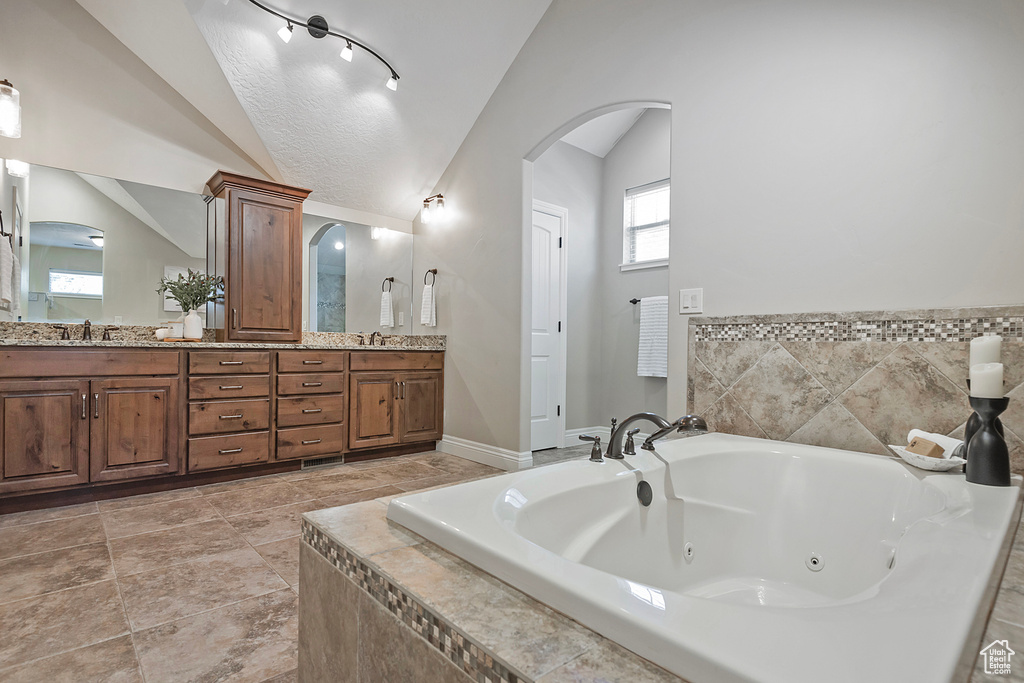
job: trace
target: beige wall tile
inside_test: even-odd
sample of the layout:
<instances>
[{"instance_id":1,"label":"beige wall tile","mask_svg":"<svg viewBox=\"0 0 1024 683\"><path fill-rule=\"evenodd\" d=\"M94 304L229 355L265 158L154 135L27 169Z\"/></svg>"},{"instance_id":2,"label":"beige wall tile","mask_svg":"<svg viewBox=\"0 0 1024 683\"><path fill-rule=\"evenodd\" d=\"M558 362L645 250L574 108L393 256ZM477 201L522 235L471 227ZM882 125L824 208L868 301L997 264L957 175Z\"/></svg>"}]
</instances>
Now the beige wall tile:
<instances>
[{"instance_id":1,"label":"beige wall tile","mask_svg":"<svg viewBox=\"0 0 1024 683\"><path fill-rule=\"evenodd\" d=\"M303 681L330 681L334 683L357 683L358 619L358 600L360 589L306 543L300 545L300 572L301 592L299 598L299 645L298 658L299 678Z\"/></svg>"}]
</instances>

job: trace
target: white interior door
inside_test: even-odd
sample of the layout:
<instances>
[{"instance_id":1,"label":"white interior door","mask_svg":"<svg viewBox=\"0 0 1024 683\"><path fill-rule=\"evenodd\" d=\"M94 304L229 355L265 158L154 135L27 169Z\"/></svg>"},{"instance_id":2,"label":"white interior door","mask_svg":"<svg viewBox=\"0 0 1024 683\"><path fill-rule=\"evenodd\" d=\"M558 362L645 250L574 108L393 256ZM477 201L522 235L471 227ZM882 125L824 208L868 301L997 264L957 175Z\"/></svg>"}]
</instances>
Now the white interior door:
<instances>
[{"instance_id":1,"label":"white interior door","mask_svg":"<svg viewBox=\"0 0 1024 683\"><path fill-rule=\"evenodd\" d=\"M562 431L560 396L564 380L561 335L561 265L560 248L563 226L563 217L535 209L533 213L532 248L532 324L531 347L531 450L535 451L558 446Z\"/></svg>"}]
</instances>

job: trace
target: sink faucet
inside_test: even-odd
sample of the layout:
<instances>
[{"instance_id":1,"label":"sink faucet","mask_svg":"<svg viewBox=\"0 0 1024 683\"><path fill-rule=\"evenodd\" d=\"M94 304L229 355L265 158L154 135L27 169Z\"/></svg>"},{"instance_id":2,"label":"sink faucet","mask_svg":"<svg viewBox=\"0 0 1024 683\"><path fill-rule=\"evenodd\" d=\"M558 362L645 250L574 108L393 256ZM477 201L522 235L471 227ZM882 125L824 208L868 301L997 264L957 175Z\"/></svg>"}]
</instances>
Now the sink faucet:
<instances>
[{"instance_id":1,"label":"sink faucet","mask_svg":"<svg viewBox=\"0 0 1024 683\"><path fill-rule=\"evenodd\" d=\"M91 323L89 319L84 320L83 337L83 341L91 341Z\"/></svg>"},{"instance_id":2,"label":"sink faucet","mask_svg":"<svg viewBox=\"0 0 1024 683\"><path fill-rule=\"evenodd\" d=\"M654 450L654 442L660 439L674 431L707 432L708 428L704 419L694 415L687 415L671 423L664 418L656 414L648 412L643 412L631 416L615 427L610 436L606 457L613 459L621 459L633 449L627 447L624 453L623 448L623 434L627 432L630 425L638 421L646 420L658 426L659 430L648 437L640 447L645 450ZM632 433L628 441L632 442Z\"/></svg>"},{"instance_id":3,"label":"sink faucet","mask_svg":"<svg viewBox=\"0 0 1024 683\"><path fill-rule=\"evenodd\" d=\"M383 343L383 337L382 333L378 331L374 331L370 336L369 341L369 345L374 347L374 341L375 337L380 337Z\"/></svg>"}]
</instances>

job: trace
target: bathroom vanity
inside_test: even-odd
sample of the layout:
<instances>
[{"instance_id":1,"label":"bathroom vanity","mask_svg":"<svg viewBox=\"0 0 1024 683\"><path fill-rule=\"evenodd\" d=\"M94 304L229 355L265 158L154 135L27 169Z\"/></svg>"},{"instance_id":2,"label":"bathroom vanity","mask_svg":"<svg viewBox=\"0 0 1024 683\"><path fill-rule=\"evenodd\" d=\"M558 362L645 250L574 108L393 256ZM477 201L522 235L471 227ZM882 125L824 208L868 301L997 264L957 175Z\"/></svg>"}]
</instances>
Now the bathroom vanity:
<instances>
[{"instance_id":1,"label":"bathroom vanity","mask_svg":"<svg viewBox=\"0 0 1024 683\"><path fill-rule=\"evenodd\" d=\"M0 512L144 492L298 468L304 460L343 457L347 462L433 449L443 430L443 339L431 338L433 346L410 348L311 344L178 344L131 342L96 344L68 342L10 342L0 348Z\"/></svg>"}]
</instances>

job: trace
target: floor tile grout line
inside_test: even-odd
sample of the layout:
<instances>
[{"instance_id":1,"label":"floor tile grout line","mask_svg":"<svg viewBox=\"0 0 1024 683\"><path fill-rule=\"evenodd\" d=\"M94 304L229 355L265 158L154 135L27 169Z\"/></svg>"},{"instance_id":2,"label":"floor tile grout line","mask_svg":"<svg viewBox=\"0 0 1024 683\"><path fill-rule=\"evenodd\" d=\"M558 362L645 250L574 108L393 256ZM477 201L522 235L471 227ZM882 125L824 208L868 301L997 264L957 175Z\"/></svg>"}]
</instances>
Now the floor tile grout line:
<instances>
[{"instance_id":1,"label":"floor tile grout line","mask_svg":"<svg viewBox=\"0 0 1024 683\"><path fill-rule=\"evenodd\" d=\"M43 661L55 657L64 655L101 644L109 642L116 639L132 635L130 630L125 632L91 643L66 650L50 653L40 657L9 666L0 667L0 674L10 671L14 669Z\"/></svg>"},{"instance_id":2,"label":"floor tile grout line","mask_svg":"<svg viewBox=\"0 0 1024 683\"><path fill-rule=\"evenodd\" d=\"M217 521L219 521L215 518L207 519L193 520L159 529L151 530L125 536L120 536L113 538L107 537L108 542L113 541L120 541L131 538L136 538L140 537L168 531L172 531ZM105 527L103 532L107 533Z\"/></svg>"},{"instance_id":3,"label":"floor tile grout line","mask_svg":"<svg viewBox=\"0 0 1024 683\"><path fill-rule=\"evenodd\" d=\"M79 548L91 545L97 545L108 542L110 540L104 537L104 540L98 540L86 543L82 543L66 546L51 548L45 550L0 558L0 564L11 560L40 555L46 553Z\"/></svg>"},{"instance_id":4,"label":"floor tile grout line","mask_svg":"<svg viewBox=\"0 0 1024 683\"><path fill-rule=\"evenodd\" d=\"M99 510L78 515L73 515L51 519L47 519L34 522L28 522L18 523L0 526L0 532L7 529L11 529L38 524L53 522L67 521L93 515L99 514ZM49 510L57 510L67 506L61 506L53 508L40 508L36 510L23 511L26 512L33 512ZM0 515L0 522L8 515L14 515L23 514L20 512L13 512Z\"/></svg>"},{"instance_id":5,"label":"floor tile grout line","mask_svg":"<svg viewBox=\"0 0 1024 683\"><path fill-rule=\"evenodd\" d=\"M92 586L109 581L116 581L116 577L113 576L105 578L65 587L58 589L32 595L4 602L0 602L0 607L5 607L19 602L46 597L81 588Z\"/></svg>"},{"instance_id":6,"label":"floor tile grout line","mask_svg":"<svg viewBox=\"0 0 1024 683\"><path fill-rule=\"evenodd\" d=\"M187 619L191 619L197 616L213 612L240 604L248 601L255 600L284 591L292 592L290 584L284 587L275 589L259 595L251 596L215 607L203 610L144 628L137 631L132 630L131 635L139 634Z\"/></svg>"},{"instance_id":7,"label":"floor tile grout line","mask_svg":"<svg viewBox=\"0 0 1024 683\"><path fill-rule=\"evenodd\" d=\"M145 683L146 678L145 671L134 640L134 628L125 603L121 582L115 577L115 584L124 615L125 621L128 627L128 633L140 675ZM111 552L110 559L113 568L113 559L112 552L108 546L108 552Z\"/></svg>"}]
</instances>

